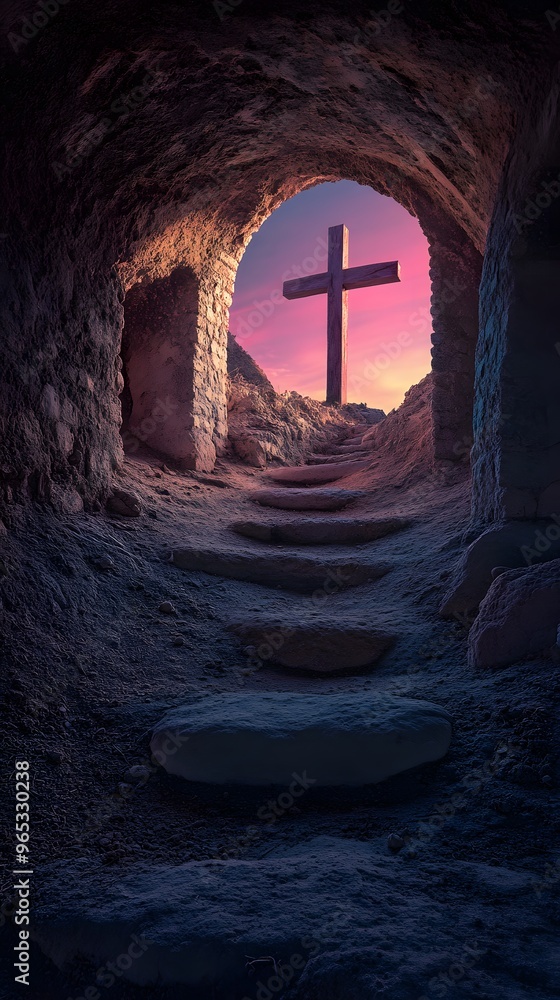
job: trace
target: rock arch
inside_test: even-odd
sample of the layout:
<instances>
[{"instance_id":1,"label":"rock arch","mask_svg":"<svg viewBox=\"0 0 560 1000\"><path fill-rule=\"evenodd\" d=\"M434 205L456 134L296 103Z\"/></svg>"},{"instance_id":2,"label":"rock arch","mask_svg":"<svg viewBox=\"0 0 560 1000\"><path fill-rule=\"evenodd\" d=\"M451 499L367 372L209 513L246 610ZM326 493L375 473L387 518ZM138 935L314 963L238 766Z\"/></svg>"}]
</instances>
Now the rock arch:
<instances>
[{"instance_id":1,"label":"rock arch","mask_svg":"<svg viewBox=\"0 0 560 1000\"><path fill-rule=\"evenodd\" d=\"M556 50L550 26L518 12L515 4L470 3L468 12L422 4L394 15L380 32L372 31L365 3L349 16L340 3L284 6L282 14L247 0L222 21L210 4L195 8L187 15L162 3L145 13L126 0L117 6L84 1L77 26L69 5L22 48L5 55L13 95L3 176L7 205L2 253L3 391L2 482L5 490L46 496L51 482L72 484L90 504L107 491L112 469L121 461L119 353L126 291L139 284L145 290L185 268L197 287L196 347L192 454L182 458L206 469L223 446L226 414L216 385L225 369L226 318L235 270L249 235L281 201L314 182L347 177L390 195L417 215L431 243L435 332L434 343L436 455L454 460L468 449L477 287L489 219L493 220L482 291L484 343L499 355L505 393L503 305L509 279L499 261L504 242L506 196L524 196L530 171L524 153L540 128L537 148L544 149L554 129L553 75ZM475 490L477 517L487 519L520 509L506 504L498 479L506 475L505 438L493 425L500 419L494 382L480 362L476 403ZM508 37L497 60L493 38L507 17ZM75 51L75 34L88 36L87 50ZM445 302L443 292L451 285L455 297ZM25 116L17 95L26 92Z\"/></svg>"}]
</instances>

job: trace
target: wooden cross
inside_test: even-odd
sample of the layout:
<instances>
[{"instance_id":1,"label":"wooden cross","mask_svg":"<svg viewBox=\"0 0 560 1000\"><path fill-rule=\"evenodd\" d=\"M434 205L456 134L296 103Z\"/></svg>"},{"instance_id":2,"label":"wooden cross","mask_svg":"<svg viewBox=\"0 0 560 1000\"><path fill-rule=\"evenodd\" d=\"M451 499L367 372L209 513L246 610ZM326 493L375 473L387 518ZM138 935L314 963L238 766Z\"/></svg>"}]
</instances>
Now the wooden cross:
<instances>
[{"instance_id":1,"label":"wooden cross","mask_svg":"<svg viewBox=\"0 0 560 1000\"><path fill-rule=\"evenodd\" d=\"M283 282L283 296L292 299L326 293L328 297L327 340L327 384L326 403L331 404L345 404L347 400L347 321L348 317L347 292L352 289L400 281L400 263L395 261L348 268L348 229L343 224L328 229L328 271Z\"/></svg>"}]
</instances>

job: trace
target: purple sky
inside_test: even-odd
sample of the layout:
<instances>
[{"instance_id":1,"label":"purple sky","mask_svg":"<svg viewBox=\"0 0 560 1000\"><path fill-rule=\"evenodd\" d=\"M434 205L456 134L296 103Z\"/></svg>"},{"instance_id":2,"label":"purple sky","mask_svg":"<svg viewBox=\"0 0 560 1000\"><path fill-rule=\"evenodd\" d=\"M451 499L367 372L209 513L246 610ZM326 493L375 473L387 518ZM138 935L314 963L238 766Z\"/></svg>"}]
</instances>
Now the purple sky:
<instances>
[{"instance_id":1,"label":"purple sky","mask_svg":"<svg viewBox=\"0 0 560 1000\"><path fill-rule=\"evenodd\" d=\"M277 391L294 390L318 399L325 399L326 357L326 295L288 301L281 297L283 280L326 270L327 227L343 223L349 228L349 266L399 259L401 266L401 283L349 291L348 364L348 399L389 410L401 403L406 390L430 371L430 336L431 332L428 245L417 221L393 200L352 181L317 185L282 204L252 237L239 267L230 316L230 330L266 372Z\"/></svg>"}]
</instances>

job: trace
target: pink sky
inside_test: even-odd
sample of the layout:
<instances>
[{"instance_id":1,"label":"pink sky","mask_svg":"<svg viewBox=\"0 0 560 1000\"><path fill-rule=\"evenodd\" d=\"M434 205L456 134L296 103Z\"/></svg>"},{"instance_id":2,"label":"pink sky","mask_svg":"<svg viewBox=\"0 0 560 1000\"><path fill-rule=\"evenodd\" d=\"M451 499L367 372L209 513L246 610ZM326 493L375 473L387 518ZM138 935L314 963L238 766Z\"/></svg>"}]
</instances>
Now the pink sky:
<instances>
[{"instance_id":1,"label":"pink sky","mask_svg":"<svg viewBox=\"0 0 560 1000\"><path fill-rule=\"evenodd\" d=\"M363 402L387 411L401 404L405 391L430 371L430 291L428 245L418 223L396 202L352 181L321 184L283 203L254 235L240 263L230 315L230 331L262 367L279 393L290 389L318 399L325 399L326 357L326 295L288 301L281 296L283 280L326 270L325 251L328 227L344 223L349 229L349 266L399 259L401 266L401 283L349 291L348 358L348 401Z\"/></svg>"}]
</instances>

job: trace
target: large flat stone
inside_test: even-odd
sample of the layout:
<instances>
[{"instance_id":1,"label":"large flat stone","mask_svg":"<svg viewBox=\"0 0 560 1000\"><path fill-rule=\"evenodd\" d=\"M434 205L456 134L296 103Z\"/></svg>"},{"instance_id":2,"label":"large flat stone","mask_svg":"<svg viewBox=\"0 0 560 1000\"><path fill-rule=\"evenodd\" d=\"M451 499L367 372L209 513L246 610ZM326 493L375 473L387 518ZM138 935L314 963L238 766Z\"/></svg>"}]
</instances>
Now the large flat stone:
<instances>
[{"instance_id":1,"label":"large flat stone","mask_svg":"<svg viewBox=\"0 0 560 1000\"><path fill-rule=\"evenodd\" d=\"M251 841L268 854L262 859L244 855L228 860L191 861L176 865L137 864L128 870L96 868L90 860L66 860L44 866L40 876L44 902L34 908L33 938L57 967L82 971L84 957L97 969L133 951L133 962L119 962L119 980L140 986L179 987L171 996L192 1000L274 1000L289 995L291 1000L375 1000L383 994L396 1000L418 1000L419 996L459 998L463 986L482 975L483 993L504 1000L548 1000L557 994L559 979L554 934L549 912L535 891L533 872L470 861L443 861L421 852L413 863L389 855L383 838L361 841L323 836L302 842L296 847L270 849L266 823L256 818ZM460 979L448 992L438 989ZM264 960L250 966L248 957ZM72 996L84 993L77 986Z\"/></svg>"},{"instance_id":2,"label":"large flat stone","mask_svg":"<svg viewBox=\"0 0 560 1000\"><path fill-rule=\"evenodd\" d=\"M373 665L388 648L394 643L396 636L385 628L374 628L365 626L335 625L326 620L310 620L304 623L299 621L233 622L229 626L246 644L256 648L251 660L260 666L269 663L292 669L304 670L322 674L356 671Z\"/></svg>"},{"instance_id":3,"label":"large flat stone","mask_svg":"<svg viewBox=\"0 0 560 1000\"><path fill-rule=\"evenodd\" d=\"M497 567L517 568L530 566L537 563L549 561L560 556L560 527L555 519L544 521L513 521L486 531L469 546L459 562L449 589L440 610L443 617L452 617L472 612L477 609L492 583L492 570Z\"/></svg>"},{"instance_id":4,"label":"large flat stone","mask_svg":"<svg viewBox=\"0 0 560 1000\"><path fill-rule=\"evenodd\" d=\"M275 489L271 488L251 493L249 498L260 505L281 509L326 511L339 510L353 504L365 495L365 491L353 491L336 488L330 489Z\"/></svg>"},{"instance_id":5,"label":"large flat stone","mask_svg":"<svg viewBox=\"0 0 560 1000\"><path fill-rule=\"evenodd\" d=\"M204 572L212 575L302 592L321 590L329 593L360 585L384 576L390 569L388 564L359 562L353 560L327 559L301 555L286 555L272 552L263 554L236 550L205 548L188 546L172 550L171 563L184 570Z\"/></svg>"},{"instance_id":6,"label":"large flat stone","mask_svg":"<svg viewBox=\"0 0 560 1000\"><path fill-rule=\"evenodd\" d=\"M155 729L150 747L158 760L163 753L163 765L167 771L192 781L249 785L289 784L295 772L305 771L316 785L359 786L379 782L393 775L444 756L448 748L451 735L451 723L447 712L438 705L380 694L324 694L229 692L199 698L168 713ZM170 738L179 748L172 754L166 753Z\"/></svg>"},{"instance_id":7,"label":"large flat stone","mask_svg":"<svg viewBox=\"0 0 560 1000\"><path fill-rule=\"evenodd\" d=\"M277 524L269 522L248 520L232 522L231 529L242 536L265 542L285 544L308 545L338 544L342 545L357 544L370 542L407 527L411 521L404 518L354 519L330 519L309 517L305 519Z\"/></svg>"},{"instance_id":8,"label":"large flat stone","mask_svg":"<svg viewBox=\"0 0 560 1000\"><path fill-rule=\"evenodd\" d=\"M510 664L527 656L537 654L555 645L560 619L560 558L550 562L527 568L507 571L496 578L480 606L479 613L469 633L469 659L474 666L489 667Z\"/></svg>"},{"instance_id":9,"label":"large flat stone","mask_svg":"<svg viewBox=\"0 0 560 1000\"><path fill-rule=\"evenodd\" d=\"M291 483L312 485L339 480L367 468L369 461L360 461L356 462L346 462L317 466L284 467L267 470L264 474L265 478L282 483L291 484Z\"/></svg>"}]
</instances>

